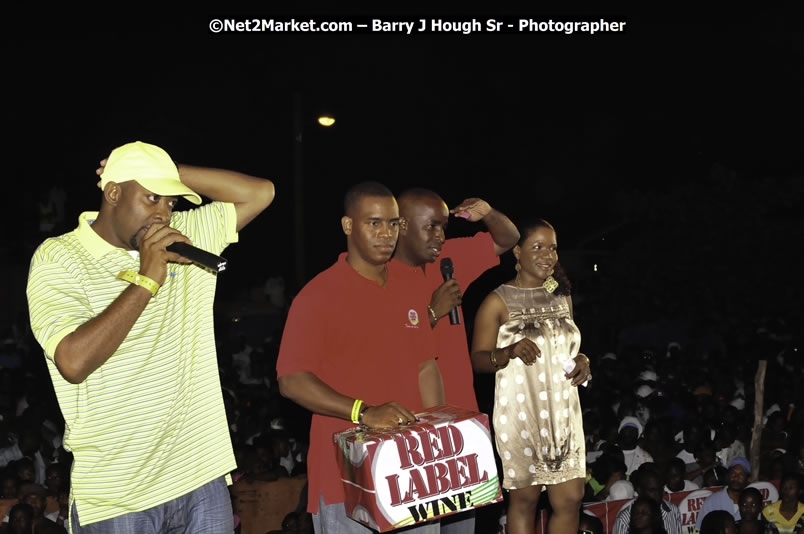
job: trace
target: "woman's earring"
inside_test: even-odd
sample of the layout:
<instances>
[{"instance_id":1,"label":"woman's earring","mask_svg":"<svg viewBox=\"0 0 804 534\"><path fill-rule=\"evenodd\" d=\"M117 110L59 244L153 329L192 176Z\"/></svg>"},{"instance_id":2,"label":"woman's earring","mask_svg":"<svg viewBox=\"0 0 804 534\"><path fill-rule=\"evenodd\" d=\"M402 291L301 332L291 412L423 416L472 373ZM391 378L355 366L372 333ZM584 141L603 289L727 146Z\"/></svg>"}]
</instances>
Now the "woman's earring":
<instances>
[{"instance_id":1,"label":"woman's earring","mask_svg":"<svg viewBox=\"0 0 804 534\"><path fill-rule=\"evenodd\" d=\"M543 284L543 288L549 293L552 293L558 288L559 284L550 274L545 280Z\"/></svg>"}]
</instances>

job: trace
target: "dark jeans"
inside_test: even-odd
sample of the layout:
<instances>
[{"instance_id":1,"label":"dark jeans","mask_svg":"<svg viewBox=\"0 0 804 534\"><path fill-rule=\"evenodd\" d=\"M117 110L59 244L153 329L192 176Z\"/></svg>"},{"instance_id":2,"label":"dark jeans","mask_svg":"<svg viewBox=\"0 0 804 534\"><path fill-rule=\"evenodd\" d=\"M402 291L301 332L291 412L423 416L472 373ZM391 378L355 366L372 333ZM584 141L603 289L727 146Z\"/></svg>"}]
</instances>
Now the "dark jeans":
<instances>
[{"instance_id":1,"label":"dark jeans","mask_svg":"<svg viewBox=\"0 0 804 534\"><path fill-rule=\"evenodd\" d=\"M75 503L72 508L70 521L72 534L215 534L232 534L234 528L230 496L224 476L220 477L193 491L170 501L144 511L128 513L120 516L86 525L80 526Z\"/></svg>"}]
</instances>

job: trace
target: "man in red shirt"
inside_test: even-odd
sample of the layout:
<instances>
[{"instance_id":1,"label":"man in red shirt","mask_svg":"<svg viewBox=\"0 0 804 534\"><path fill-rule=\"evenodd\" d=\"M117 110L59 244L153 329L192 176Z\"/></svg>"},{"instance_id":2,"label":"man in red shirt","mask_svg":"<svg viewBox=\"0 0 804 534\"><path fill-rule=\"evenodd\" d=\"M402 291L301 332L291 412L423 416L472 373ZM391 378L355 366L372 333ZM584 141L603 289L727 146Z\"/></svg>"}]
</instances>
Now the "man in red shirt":
<instances>
[{"instance_id":1,"label":"man in red shirt","mask_svg":"<svg viewBox=\"0 0 804 534\"><path fill-rule=\"evenodd\" d=\"M407 425L414 421L416 411L443 403L443 389L435 355L433 335L427 321L426 303L389 275L386 265L393 252L399 233L399 211L393 195L384 185L366 181L347 192L342 227L347 239L347 253L341 255L336 263L309 282L293 301L284 330L277 366L280 390L283 395L313 412L308 457L308 511L314 514L314 525L317 533L338 532L371 533L368 529L345 515L343 484L337 467L333 434L351 427L356 419L369 427L382 428ZM438 522L416 527L415 532L438 532Z\"/></svg>"},{"instance_id":2,"label":"man in red shirt","mask_svg":"<svg viewBox=\"0 0 804 534\"><path fill-rule=\"evenodd\" d=\"M473 384L473 375L462 312L460 307L463 290L488 269L499 264L499 256L510 249L518 242L520 235L515 225L505 216L480 199L470 197L451 211L436 192L424 189L410 189L399 196L401 222L399 240L396 252L388 267L395 280L404 282L411 293L415 293L427 306L427 316L435 335L436 353L443 382L446 403L473 411L478 410ZM450 213L473 222L482 220L489 230L469 238L444 239ZM442 520L441 532L474 532L474 513L468 512ZM444 282L438 265L432 265L439 257L452 259L455 279ZM452 325L446 317L453 308L458 308L460 324Z\"/></svg>"}]
</instances>

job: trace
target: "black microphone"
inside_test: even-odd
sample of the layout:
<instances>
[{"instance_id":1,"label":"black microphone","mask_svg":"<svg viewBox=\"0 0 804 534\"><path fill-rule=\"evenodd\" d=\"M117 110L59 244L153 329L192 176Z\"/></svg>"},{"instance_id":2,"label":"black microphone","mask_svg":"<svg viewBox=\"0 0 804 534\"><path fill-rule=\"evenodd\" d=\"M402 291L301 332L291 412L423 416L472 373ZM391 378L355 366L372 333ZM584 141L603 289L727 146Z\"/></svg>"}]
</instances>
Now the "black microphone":
<instances>
[{"instance_id":1,"label":"black microphone","mask_svg":"<svg viewBox=\"0 0 804 534\"><path fill-rule=\"evenodd\" d=\"M445 282L453 278L454 269L452 260L449 258L443 258L440 262L440 270L443 278ZM450 324L455 325L460 324L460 321L457 306L449 312Z\"/></svg>"},{"instance_id":2,"label":"black microphone","mask_svg":"<svg viewBox=\"0 0 804 534\"><path fill-rule=\"evenodd\" d=\"M228 261L224 258L208 252L196 247L183 242L175 242L166 247L166 251L175 252L201 266L216 272L223 271L226 269Z\"/></svg>"}]
</instances>

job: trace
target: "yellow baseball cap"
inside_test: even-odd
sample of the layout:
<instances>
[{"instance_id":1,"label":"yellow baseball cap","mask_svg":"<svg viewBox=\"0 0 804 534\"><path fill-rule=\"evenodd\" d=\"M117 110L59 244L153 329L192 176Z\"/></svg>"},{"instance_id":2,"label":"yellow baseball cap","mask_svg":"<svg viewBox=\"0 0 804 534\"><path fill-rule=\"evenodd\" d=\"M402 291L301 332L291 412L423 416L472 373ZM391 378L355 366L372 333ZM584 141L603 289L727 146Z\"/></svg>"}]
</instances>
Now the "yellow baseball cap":
<instances>
[{"instance_id":1,"label":"yellow baseball cap","mask_svg":"<svg viewBox=\"0 0 804 534\"><path fill-rule=\"evenodd\" d=\"M201 197L187 186L181 182L177 167L167 153L161 148L151 144L136 141L126 144L114 149L109 156L101 177L101 189L105 188L108 182L120 183L133 180L151 192L163 196L181 196L197 205L201 204Z\"/></svg>"}]
</instances>

